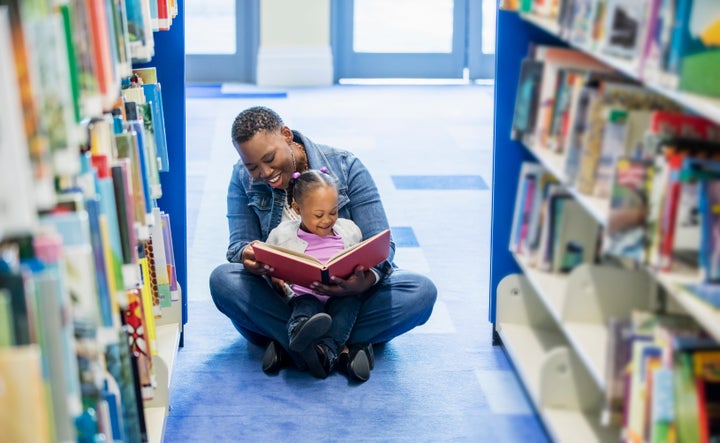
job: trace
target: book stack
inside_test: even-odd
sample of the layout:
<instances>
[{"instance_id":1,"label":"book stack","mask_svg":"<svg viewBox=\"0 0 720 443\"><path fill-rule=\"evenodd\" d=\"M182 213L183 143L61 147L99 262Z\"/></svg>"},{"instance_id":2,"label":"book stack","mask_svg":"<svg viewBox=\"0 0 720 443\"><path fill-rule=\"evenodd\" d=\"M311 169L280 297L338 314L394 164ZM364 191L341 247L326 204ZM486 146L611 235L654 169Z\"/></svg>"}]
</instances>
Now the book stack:
<instances>
[{"instance_id":1,"label":"book stack","mask_svg":"<svg viewBox=\"0 0 720 443\"><path fill-rule=\"evenodd\" d=\"M154 1L157 16L151 17L149 1L85 2L70 0L53 9L18 1L0 2L0 94L6 107L0 126L0 258L0 386L0 420L6 441L148 441L152 425L146 418L149 403L167 394L167 366L159 357L158 329L174 323L175 336L171 346L177 347L181 320L177 316L182 290L178 284L169 215L157 206L162 192L159 174L170 171L161 89L153 68L132 69L133 63L150 61L154 53L153 30L168 29L178 11L176 1Z\"/></svg>"}]
</instances>

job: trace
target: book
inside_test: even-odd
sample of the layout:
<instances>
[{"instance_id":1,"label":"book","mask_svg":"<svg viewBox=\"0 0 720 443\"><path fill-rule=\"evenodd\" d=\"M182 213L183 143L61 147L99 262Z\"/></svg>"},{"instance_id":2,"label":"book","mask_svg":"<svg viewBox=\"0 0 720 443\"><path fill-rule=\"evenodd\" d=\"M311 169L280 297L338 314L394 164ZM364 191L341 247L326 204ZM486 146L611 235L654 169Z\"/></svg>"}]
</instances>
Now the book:
<instances>
[{"instance_id":1,"label":"book","mask_svg":"<svg viewBox=\"0 0 720 443\"><path fill-rule=\"evenodd\" d=\"M0 425L3 430L3 441L14 442L35 442L39 443L55 441L52 435L51 422L44 392L41 362L41 351L37 345L27 345L0 350L0 379L4 388L0 391L0 408L3 412L0 416Z\"/></svg>"},{"instance_id":2,"label":"book","mask_svg":"<svg viewBox=\"0 0 720 443\"><path fill-rule=\"evenodd\" d=\"M609 107L604 110L605 124L602 130L602 136L600 154L597 166L593 191L593 195L600 198L609 198L611 188L615 162L618 157L625 154L624 150L626 134L628 111L621 108Z\"/></svg>"},{"instance_id":3,"label":"book","mask_svg":"<svg viewBox=\"0 0 720 443\"><path fill-rule=\"evenodd\" d=\"M649 184L653 174L652 164L648 161L638 160L623 157L618 159L615 171L607 223L603 240L603 252L615 256L626 257L643 264L646 259L646 222L648 207Z\"/></svg>"},{"instance_id":4,"label":"book","mask_svg":"<svg viewBox=\"0 0 720 443\"><path fill-rule=\"evenodd\" d=\"M575 267L583 263L593 263L596 257L600 225L579 202L573 199L567 199L562 206L556 226L558 235L554 238L552 268L553 272L569 272Z\"/></svg>"},{"instance_id":5,"label":"book","mask_svg":"<svg viewBox=\"0 0 720 443\"><path fill-rule=\"evenodd\" d=\"M363 266L368 269L377 265L388 258L390 247L390 230L387 229L355 245L340 252L324 263L306 254L261 242L252 243L256 260L274 268L273 276L301 286L310 287L313 282L320 282L324 284L331 284L330 276L336 276L342 278L348 278L357 266Z\"/></svg>"},{"instance_id":6,"label":"book","mask_svg":"<svg viewBox=\"0 0 720 443\"><path fill-rule=\"evenodd\" d=\"M550 129L553 112L555 105L557 77L559 70L565 68L571 68L598 71L609 71L608 67L582 51L573 49L549 46L537 46L534 59L543 61L543 68L535 126L535 139L542 144L546 143L548 133Z\"/></svg>"},{"instance_id":7,"label":"book","mask_svg":"<svg viewBox=\"0 0 720 443\"><path fill-rule=\"evenodd\" d=\"M720 177L703 181L700 186L698 209L701 220L701 238L699 254L699 264L702 269L704 280L709 282L720 283ZM716 307L720 308L720 299Z\"/></svg>"},{"instance_id":8,"label":"book","mask_svg":"<svg viewBox=\"0 0 720 443\"><path fill-rule=\"evenodd\" d=\"M645 12L647 7L646 0L607 0L605 19L605 27L607 30L604 40L601 45L603 52L615 56L627 59L632 59L637 56L643 42L643 37L645 29Z\"/></svg>"},{"instance_id":9,"label":"book","mask_svg":"<svg viewBox=\"0 0 720 443\"><path fill-rule=\"evenodd\" d=\"M19 92L15 62L13 58L13 48L10 25L7 7L1 7L0 12L0 95L7 110L0 122L0 238L10 235L31 232L37 223L37 209L35 199L35 187L32 180L33 176L30 160L28 141L23 124L23 109Z\"/></svg>"},{"instance_id":10,"label":"book","mask_svg":"<svg viewBox=\"0 0 720 443\"><path fill-rule=\"evenodd\" d=\"M511 139L520 141L523 140L526 134L530 134L534 130L536 115L538 104L539 90L542 79L543 62L529 57L522 60L517 90L511 133Z\"/></svg>"},{"instance_id":11,"label":"book","mask_svg":"<svg viewBox=\"0 0 720 443\"><path fill-rule=\"evenodd\" d=\"M706 74L717 69L720 59L720 8L715 0L678 0L677 4L675 24L668 56L668 70L671 74L672 86L678 87L682 90L698 94L716 97L720 96L720 85Z\"/></svg>"},{"instance_id":12,"label":"book","mask_svg":"<svg viewBox=\"0 0 720 443\"><path fill-rule=\"evenodd\" d=\"M621 426L623 417L625 385L627 367L631 360L632 334L630 319L611 317L608 320L608 342L606 350L605 383L605 388L601 422L605 426Z\"/></svg>"}]
</instances>

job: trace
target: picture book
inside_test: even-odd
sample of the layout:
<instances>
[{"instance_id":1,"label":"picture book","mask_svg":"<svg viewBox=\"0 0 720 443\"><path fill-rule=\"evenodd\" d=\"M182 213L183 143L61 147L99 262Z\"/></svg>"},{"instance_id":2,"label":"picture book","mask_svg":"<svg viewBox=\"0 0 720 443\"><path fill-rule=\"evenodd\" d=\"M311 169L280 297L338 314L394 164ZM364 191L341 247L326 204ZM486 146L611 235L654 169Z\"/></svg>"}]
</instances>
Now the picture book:
<instances>
[{"instance_id":1,"label":"picture book","mask_svg":"<svg viewBox=\"0 0 720 443\"><path fill-rule=\"evenodd\" d=\"M562 206L556 226L557 232L554 241L552 267L553 272L568 272L582 263L594 263L596 255L600 228L599 224L577 200L567 199Z\"/></svg>"},{"instance_id":2,"label":"picture book","mask_svg":"<svg viewBox=\"0 0 720 443\"><path fill-rule=\"evenodd\" d=\"M645 434L649 441L654 443L669 442L675 441L676 428L675 419L675 397L673 387L673 370L667 367L660 367L653 370L652 375L651 391L649 394L650 407L649 428Z\"/></svg>"},{"instance_id":3,"label":"picture book","mask_svg":"<svg viewBox=\"0 0 720 443\"><path fill-rule=\"evenodd\" d=\"M651 3L657 3L657 11L650 11L648 19L650 24L646 40L641 69L642 78L651 83L661 85L667 84L666 76L667 58L670 47L670 43L675 17L675 0L651 0Z\"/></svg>"},{"instance_id":4,"label":"picture book","mask_svg":"<svg viewBox=\"0 0 720 443\"><path fill-rule=\"evenodd\" d=\"M526 134L532 133L535 127L535 121L538 104L539 88L541 83L543 62L529 57L522 60L521 68L516 95L516 99L511 132L511 139L521 141Z\"/></svg>"},{"instance_id":5,"label":"picture book","mask_svg":"<svg viewBox=\"0 0 720 443\"><path fill-rule=\"evenodd\" d=\"M645 0L607 0L606 4L605 21L606 34L601 46L602 51L611 55L631 60L637 57L641 48L645 26L645 12L647 5Z\"/></svg>"},{"instance_id":6,"label":"picture book","mask_svg":"<svg viewBox=\"0 0 720 443\"><path fill-rule=\"evenodd\" d=\"M368 269L377 265L388 257L390 246L390 230L387 229L332 257L327 263L322 263L311 256L262 242L256 242L252 244L256 260L271 266L274 268L273 276L294 284L310 287L313 282L320 282L324 284L331 284L330 276L336 276L342 278L348 278L357 266L363 266Z\"/></svg>"},{"instance_id":7,"label":"picture book","mask_svg":"<svg viewBox=\"0 0 720 443\"><path fill-rule=\"evenodd\" d=\"M603 241L603 252L610 255L630 258L640 263L644 263L646 256L646 220L648 208L648 195L650 182L653 173L652 162L622 157L617 160L610 203L610 208Z\"/></svg>"},{"instance_id":8,"label":"picture book","mask_svg":"<svg viewBox=\"0 0 720 443\"><path fill-rule=\"evenodd\" d=\"M649 383L648 376L651 372L648 370L659 365L662 349L651 341L639 340L634 340L632 346L630 388L630 394L629 401L627 405L628 411L627 423L624 432L627 437L627 441L645 441L645 425L648 414L647 403Z\"/></svg>"},{"instance_id":9,"label":"picture book","mask_svg":"<svg viewBox=\"0 0 720 443\"><path fill-rule=\"evenodd\" d=\"M693 369L692 352L681 351L676 354L674 364L674 388L676 395L676 420L678 439L679 442L689 441L700 442L699 413L699 402L696 382Z\"/></svg>"},{"instance_id":10,"label":"picture book","mask_svg":"<svg viewBox=\"0 0 720 443\"><path fill-rule=\"evenodd\" d=\"M648 109L638 109L628 111L625 127L625 133L623 154L635 158L645 158L644 139L645 135L650 123L650 118L653 111Z\"/></svg>"},{"instance_id":11,"label":"picture book","mask_svg":"<svg viewBox=\"0 0 720 443\"><path fill-rule=\"evenodd\" d=\"M606 426L621 426L624 409L625 375L631 359L632 331L629 319L610 317L608 321L608 337L606 354L605 381L605 388L601 422Z\"/></svg>"},{"instance_id":12,"label":"picture book","mask_svg":"<svg viewBox=\"0 0 720 443\"><path fill-rule=\"evenodd\" d=\"M543 69L535 128L535 140L544 144L550 129L553 112L555 105L557 76L560 69L571 68L599 71L609 71L610 69L593 57L581 51L573 49L549 46L537 46L535 54L535 59L543 61Z\"/></svg>"},{"instance_id":13,"label":"picture book","mask_svg":"<svg viewBox=\"0 0 720 443\"><path fill-rule=\"evenodd\" d=\"M605 109L604 114L606 122L602 131L600 157L598 163L593 191L593 195L600 198L609 198L615 162L617 158L626 154L624 153L628 114L626 109L610 107Z\"/></svg>"},{"instance_id":14,"label":"picture book","mask_svg":"<svg viewBox=\"0 0 720 443\"><path fill-rule=\"evenodd\" d=\"M720 8L715 0L678 0L675 22L668 62L668 70L676 76L678 87L682 90L698 94L716 97L720 96L720 84L707 74L714 71L720 63Z\"/></svg>"},{"instance_id":15,"label":"picture book","mask_svg":"<svg viewBox=\"0 0 720 443\"><path fill-rule=\"evenodd\" d=\"M577 185L580 192L587 194L591 194L594 186L597 167L600 156L602 137L602 131L606 120L603 116L603 110L608 106L621 107L629 110L640 109L679 109L675 103L659 94L635 84L608 81L600 83L596 96L591 102L587 115L587 127L582 140L580 159L578 168Z\"/></svg>"},{"instance_id":16,"label":"picture book","mask_svg":"<svg viewBox=\"0 0 720 443\"><path fill-rule=\"evenodd\" d=\"M530 162L523 162L519 176L511 234L510 249L521 254L525 242L528 236L530 218L533 211L533 207L539 198L540 190L540 185L539 181L544 172L544 168L541 164Z\"/></svg>"},{"instance_id":17,"label":"picture book","mask_svg":"<svg viewBox=\"0 0 720 443\"><path fill-rule=\"evenodd\" d=\"M698 206L701 222L701 237L699 255L700 266L703 272L703 279L708 282L720 283L720 176L718 177L702 181L700 187Z\"/></svg>"},{"instance_id":18,"label":"picture book","mask_svg":"<svg viewBox=\"0 0 720 443\"><path fill-rule=\"evenodd\" d=\"M700 184L707 179L720 177L720 164L705 158L696 158L695 155L702 155L698 152L691 152L695 148L693 143L684 144L677 141L676 146L669 146L666 155L668 168L666 186L667 199L660 214L659 223L659 234L661 238L659 252L661 270L697 270L698 264L701 233L699 210Z\"/></svg>"},{"instance_id":19,"label":"picture book","mask_svg":"<svg viewBox=\"0 0 720 443\"><path fill-rule=\"evenodd\" d=\"M716 442L720 435L720 350L717 349L713 350L702 350L698 351L693 354L693 365L698 394L699 424L701 439L702 442Z\"/></svg>"},{"instance_id":20,"label":"picture book","mask_svg":"<svg viewBox=\"0 0 720 443\"><path fill-rule=\"evenodd\" d=\"M573 198L560 184L551 184L548 190L547 195L542 210L542 230L540 235L539 244L532 260L533 265L542 270L547 271L552 271L555 240L558 236L558 228L560 217L565 202Z\"/></svg>"}]
</instances>

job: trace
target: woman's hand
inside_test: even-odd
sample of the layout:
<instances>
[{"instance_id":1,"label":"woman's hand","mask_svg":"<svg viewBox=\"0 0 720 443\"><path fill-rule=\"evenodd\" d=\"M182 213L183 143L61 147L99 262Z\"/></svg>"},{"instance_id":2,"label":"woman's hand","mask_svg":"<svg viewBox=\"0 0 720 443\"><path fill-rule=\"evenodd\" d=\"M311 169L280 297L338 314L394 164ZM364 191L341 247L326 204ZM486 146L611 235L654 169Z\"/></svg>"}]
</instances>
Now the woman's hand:
<instances>
[{"instance_id":1,"label":"woman's hand","mask_svg":"<svg viewBox=\"0 0 720 443\"><path fill-rule=\"evenodd\" d=\"M256 261L254 251L252 244L255 242L252 242L245 247L242 253L242 263L245 269L249 272L256 275L263 275L272 274L273 268L263 263Z\"/></svg>"},{"instance_id":2,"label":"woman's hand","mask_svg":"<svg viewBox=\"0 0 720 443\"><path fill-rule=\"evenodd\" d=\"M333 284L327 285L319 283L314 283L310 288L318 294L334 297L341 297L358 295L368 290L375 282L375 276L373 272L365 269L363 266L358 266L352 275L346 279L339 278L334 276L330 277Z\"/></svg>"}]
</instances>

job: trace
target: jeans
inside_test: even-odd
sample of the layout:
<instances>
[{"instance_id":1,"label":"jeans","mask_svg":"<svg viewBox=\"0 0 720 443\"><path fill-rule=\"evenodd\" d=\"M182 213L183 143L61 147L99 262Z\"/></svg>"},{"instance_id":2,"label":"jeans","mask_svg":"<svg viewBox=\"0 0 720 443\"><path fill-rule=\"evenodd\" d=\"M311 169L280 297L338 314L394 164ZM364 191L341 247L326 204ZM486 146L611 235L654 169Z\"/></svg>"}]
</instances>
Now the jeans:
<instances>
[{"instance_id":1,"label":"jeans","mask_svg":"<svg viewBox=\"0 0 720 443\"><path fill-rule=\"evenodd\" d=\"M292 313L288 325L288 333L295 327L300 320L307 319L320 312L324 312L332 316L332 323L330 329L317 341L326 345L333 354L329 356L332 361L340 354L349 337L357 317L362 301L356 296L329 298L325 304L312 294L304 294L294 297L290 302Z\"/></svg>"},{"instance_id":2,"label":"jeans","mask_svg":"<svg viewBox=\"0 0 720 443\"><path fill-rule=\"evenodd\" d=\"M268 284L264 279L248 272L238 263L226 263L217 267L212 273L209 280L211 295L217 308L230 319L237 330L251 343L264 347L273 339L287 349L289 342L287 327L292 308ZM430 316L437 297L437 288L429 278L411 271L396 268L393 273L371 288L368 295L364 297L353 328L346 344L384 343L426 322ZM302 360L291 352L296 364Z\"/></svg>"}]
</instances>

